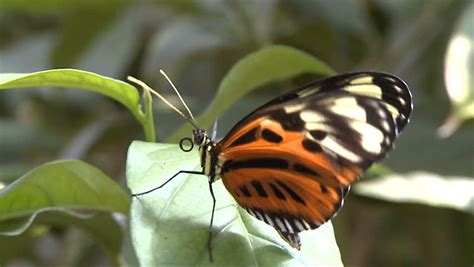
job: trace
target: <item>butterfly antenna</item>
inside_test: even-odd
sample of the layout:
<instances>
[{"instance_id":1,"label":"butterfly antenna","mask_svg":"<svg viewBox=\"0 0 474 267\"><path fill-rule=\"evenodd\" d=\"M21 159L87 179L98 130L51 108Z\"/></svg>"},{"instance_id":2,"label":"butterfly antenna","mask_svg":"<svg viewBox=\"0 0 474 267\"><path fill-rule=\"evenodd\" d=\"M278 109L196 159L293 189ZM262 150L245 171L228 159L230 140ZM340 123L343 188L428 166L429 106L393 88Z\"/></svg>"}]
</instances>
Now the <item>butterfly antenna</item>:
<instances>
[{"instance_id":1,"label":"butterfly antenna","mask_svg":"<svg viewBox=\"0 0 474 267\"><path fill-rule=\"evenodd\" d=\"M177 108L172 104L164 97L146 84L142 81L131 76L128 76L127 79L131 82L135 83L156 96L159 98L182 117L188 121L197 129L199 128L195 122L194 117L191 118L193 119L188 118L182 111Z\"/></svg>"},{"instance_id":2,"label":"butterfly antenna","mask_svg":"<svg viewBox=\"0 0 474 267\"><path fill-rule=\"evenodd\" d=\"M184 106L188 112L189 115L192 121L196 124L197 124L195 119L191 111L184 100L175 86L171 80L164 71L165 70L160 69L160 73L165 77L172 87L181 101Z\"/></svg>"}]
</instances>

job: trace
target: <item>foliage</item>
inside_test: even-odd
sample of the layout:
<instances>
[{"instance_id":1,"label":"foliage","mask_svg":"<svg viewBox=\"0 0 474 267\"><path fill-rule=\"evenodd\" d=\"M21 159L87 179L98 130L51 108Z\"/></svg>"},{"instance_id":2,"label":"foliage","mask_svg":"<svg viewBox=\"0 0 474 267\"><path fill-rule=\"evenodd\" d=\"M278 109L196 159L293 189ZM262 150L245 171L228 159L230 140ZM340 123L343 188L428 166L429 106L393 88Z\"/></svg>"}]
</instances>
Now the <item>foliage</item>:
<instances>
[{"instance_id":1,"label":"foliage","mask_svg":"<svg viewBox=\"0 0 474 267\"><path fill-rule=\"evenodd\" d=\"M69 160L48 163L34 169L6 187L0 193L0 234L8 236L14 236L22 234L33 222L36 218L41 216L40 222L50 225L68 225L80 228L87 232L105 248L113 262L119 263L122 237L120 226L110 215L100 214L102 212L118 212L128 214L129 199L127 195L116 183L95 167L80 161Z\"/></svg>"}]
</instances>

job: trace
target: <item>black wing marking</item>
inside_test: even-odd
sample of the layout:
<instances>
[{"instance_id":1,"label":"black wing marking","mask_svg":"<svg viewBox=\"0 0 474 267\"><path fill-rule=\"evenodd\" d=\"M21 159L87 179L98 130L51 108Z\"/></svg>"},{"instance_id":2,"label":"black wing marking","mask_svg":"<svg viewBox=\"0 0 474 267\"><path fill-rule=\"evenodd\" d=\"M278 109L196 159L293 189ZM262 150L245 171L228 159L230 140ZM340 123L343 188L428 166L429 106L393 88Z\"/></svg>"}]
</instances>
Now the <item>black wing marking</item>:
<instances>
[{"instance_id":1,"label":"black wing marking","mask_svg":"<svg viewBox=\"0 0 474 267\"><path fill-rule=\"evenodd\" d=\"M402 131L408 122L413 108L412 97L411 93L406 83L399 78L391 74L379 72L366 71L364 72L358 72L342 74L317 81L311 83L295 89L281 96L276 98L261 106L238 122L229 132L226 136L231 136L242 126L253 120L257 117L264 115L266 109L277 106L283 106L290 102L294 103L301 102L306 102L308 98L324 92L332 92L341 91L358 96L363 96L374 99L384 104L390 112L394 119L396 126L396 134Z\"/></svg>"}]
</instances>

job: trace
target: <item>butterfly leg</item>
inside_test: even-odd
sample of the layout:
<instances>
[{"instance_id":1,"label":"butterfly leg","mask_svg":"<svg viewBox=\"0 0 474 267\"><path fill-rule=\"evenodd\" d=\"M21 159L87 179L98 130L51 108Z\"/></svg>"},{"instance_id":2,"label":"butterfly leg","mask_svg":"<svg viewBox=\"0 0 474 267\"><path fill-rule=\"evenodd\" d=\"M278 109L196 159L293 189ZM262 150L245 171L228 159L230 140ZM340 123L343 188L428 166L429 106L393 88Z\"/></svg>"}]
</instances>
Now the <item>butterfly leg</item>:
<instances>
[{"instance_id":1,"label":"butterfly leg","mask_svg":"<svg viewBox=\"0 0 474 267\"><path fill-rule=\"evenodd\" d=\"M212 233L212 228L214 216L215 211L216 201L212 186L212 181L209 181L209 188L211 195L213 203L211 215L211 218L209 226L208 246L209 255L211 263L213 261L211 245Z\"/></svg>"},{"instance_id":2,"label":"butterfly leg","mask_svg":"<svg viewBox=\"0 0 474 267\"><path fill-rule=\"evenodd\" d=\"M147 194L152 192L163 187L164 186L173 179L177 176L182 173L189 174L204 175L204 170L200 171L191 171L181 170L168 179L168 180L159 186L144 192L132 194L132 197L134 197Z\"/></svg>"}]
</instances>

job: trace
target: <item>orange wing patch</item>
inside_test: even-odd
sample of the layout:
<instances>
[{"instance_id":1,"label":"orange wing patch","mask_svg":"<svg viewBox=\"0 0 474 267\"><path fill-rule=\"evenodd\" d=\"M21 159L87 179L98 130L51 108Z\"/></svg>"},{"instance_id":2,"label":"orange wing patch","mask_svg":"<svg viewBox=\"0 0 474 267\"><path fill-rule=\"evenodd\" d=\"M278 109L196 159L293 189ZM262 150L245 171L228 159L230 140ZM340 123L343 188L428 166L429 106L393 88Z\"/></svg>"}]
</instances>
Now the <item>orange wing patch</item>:
<instances>
[{"instance_id":1,"label":"orange wing patch","mask_svg":"<svg viewBox=\"0 0 474 267\"><path fill-rule=\"evenodd\" d=\"M228 172L223 180L226 187L236 200L241 206L255 210L263 210L267 213L278 213L285 215L303 219L309 224L315 226L307 228L315 228L329 219L340 207L342 196L342 192L335 188L327 187L320 183L294 172L282 170L253 168L246 168ZM291 227L287 232L299 232L306 229L300 229Z\"/></svg>"},{"instance_id":2,"label":"orange wing patch","mask_svg":"<svg viewBox=\"0 0 474 267\"><path fill-rule=\"evenodd\" d=\"M223 148L220 155L220 162L236 161L241 162L247 161L252 159L267 158L276 158L284 160L288 163L288 168L295 170L301 176L318 176L318 181L326 186L335 188L346 187L353 183L362 173L362 169L354 164L352 165L347 164L342 166L329 157L321 151L317 152L311 151L304 147L305 137L305 132L296 132L286 131L282 128L281 124L268 118L262 117L244 126L230 138L220 145Z\"/></svg>"}]
</instances>

